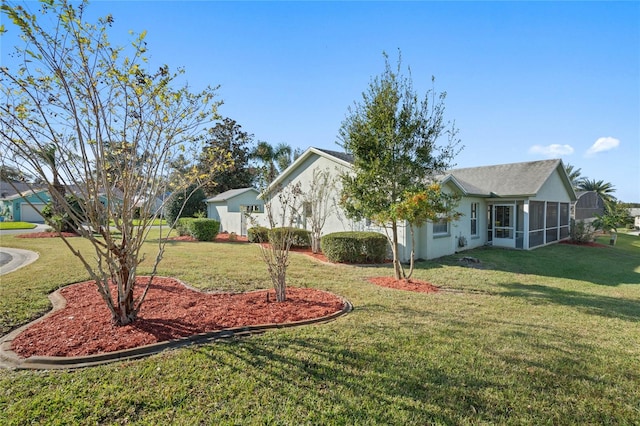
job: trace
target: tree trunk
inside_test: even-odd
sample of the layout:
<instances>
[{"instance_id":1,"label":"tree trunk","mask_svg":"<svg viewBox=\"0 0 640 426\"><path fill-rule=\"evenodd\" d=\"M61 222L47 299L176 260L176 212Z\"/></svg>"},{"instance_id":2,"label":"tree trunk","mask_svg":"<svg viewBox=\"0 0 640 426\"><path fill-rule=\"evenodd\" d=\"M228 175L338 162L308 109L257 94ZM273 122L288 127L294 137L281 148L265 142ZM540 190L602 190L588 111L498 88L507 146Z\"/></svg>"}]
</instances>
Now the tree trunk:
<instances>
[{"instance_id":1,"label":"tree trunk","mask_svg":"<svg viewBox=\"0 0 640 426\"><path fill-rule=\"evenodd\" d=\"M398 239L397 222L393 220L392 225L392 249L394 260L393 258L394 272L394 276L396 280L401 279L402 275L402 267L401 267L398 255Z\"/></svg>"},{"instance_id":2,"label":"tree trunk","mask_svg":"<svg viewBox=\"0 0 640 426\"><path fill-rule=\"evenodd\" d=\"M410 226L411 242L412 244L410 258L410 266L408 274L406 274L405 279L408 281L411 277L414 270L415 258L415 233L414 228L411 224Z\"/></svg>"}]
</instances>

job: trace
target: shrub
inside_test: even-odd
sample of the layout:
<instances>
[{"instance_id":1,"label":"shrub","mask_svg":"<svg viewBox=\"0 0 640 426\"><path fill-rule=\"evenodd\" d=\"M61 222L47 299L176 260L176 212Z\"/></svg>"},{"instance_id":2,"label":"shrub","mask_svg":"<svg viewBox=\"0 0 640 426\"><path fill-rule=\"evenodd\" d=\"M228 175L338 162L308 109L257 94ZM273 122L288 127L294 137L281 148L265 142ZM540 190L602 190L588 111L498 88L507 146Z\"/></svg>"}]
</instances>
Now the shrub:
<instances>
[{"instance_id":1,"label":"shrub","mask_svg":"<svg viewBox=\"0 0 640 426\"><path fill-rule=\"evenodd\" d=\"M311 232L304 229L289 227L281 227L270 230L268 234L270 242L280 241L288 235L292 240L291 247L310 247L311 243Z\"/></svg>"},{"instance_id":2,"label":"shrub","mask_svg":"<svg viewBox=\"0 0 640 426\"><path fill-rule=\"evenodd\" d=\"M572 218L570 226L570 240L576 243L582 244L591 242L594 238L594 230L592 226L588 223L581 220L576 221Z\"/></svg>"},{"instance_id":3,"label":"shrub","mask_svg":"<svg viewBox=\"0 0 640 426\"><path fill-rule=\"evenodd\" d=\"M175 228L178 233L178 235L182 236L191 235L191 224L195 219L196 218L184 217L186 218L181 218L177 220Z\"/></svg>"},{"instance_id":4,"label":"shrub","mask_svg":"<svg viewBox=\"0 0 640 426\"><path fill-rule=\"evenodd\" d=\"M321 240L321 245L322 251L329 260L333 262L354 263L382 263L386 256L388 243L386 236L375 232L338 232L323 236Z\"/></svg>"},{"instance_id":5,"label":"shrub","mask_svg":"<svg viewBox=\"0 0 640 426\"><path fill-rule=\"evenodd\" d=\"M220 224L217 220L201 218L197 218L190 221L190 233L193 237L199 241L213 241L218 233Z\"/></svg>"},{"instance_id":6,"label":"shrub","mask_svg":"<svg viewBox=\"0 0 640 426\"><path fill-rule=\"evenodd\" d=\"M259 226L254 226L256 227L249 228L247 232L248 236L248 240L253 243L260 243L268 241L268 235L269 229L265 227Z\"/></svg>"},{"instance_id":7,"label":"shrub","mask_svg":"<svg viewBox=\"0 0 640 426\"><path fill-rule=\"evenodd\" d=\"M176 230L180 236L190 235L199 241L212 241L218 233L220 225L218 221L212 219L196 218L179 218L176 224Z\"/></svg>"}]
</instances>

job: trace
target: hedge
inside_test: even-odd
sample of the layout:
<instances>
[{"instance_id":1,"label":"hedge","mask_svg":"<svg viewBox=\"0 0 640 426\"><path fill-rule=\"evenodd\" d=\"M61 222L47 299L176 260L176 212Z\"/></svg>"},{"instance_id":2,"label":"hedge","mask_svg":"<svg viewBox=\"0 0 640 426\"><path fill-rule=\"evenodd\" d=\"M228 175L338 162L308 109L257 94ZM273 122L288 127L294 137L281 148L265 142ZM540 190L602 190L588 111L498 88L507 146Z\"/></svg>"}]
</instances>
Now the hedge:
<instances>
[{"instance_id":1,"label":"hedge","mask_svg":"<svg viewBox=\"0 0 640 426\"><path fill-rule=\"evenodd\" d=\"M387 251L387 238L382 234L374 232L338 232L323 236L321 239L321 248L324 255L332 262L353 263L382 263L385 259Z\"/></svg>"},{"instance_id":2,"label":"hedge","mask_svg":"<svg viewBox=\"0 0 640 426\"><path fill-rule=\"evenodd\" d=\"M200 218L180 218L177 222L176 228L180 236L189 235L200 241L213 241L219 232L220 222L212 219Z\"/></svg>"},{"instance_id":3,"label":"hedge","mask_svg":"<svg viewBox=\"0 0 640 426\"><path fill-rule=\"evenodd\" d=\"M260 226L256 226L248 229L248 240L253 243L260 243L268 241L268 235L269 229L265 227Z\"/></svg>"},{"instance_id":4,"label":"hedge","mask_svg":"<svg viewBox=\"0 0 640 426\"><path fill-rule=\"evenodd\" d=\"M277 241L281 241L287 234L292 240L291 247L296 247L301 248L306 247L310 247L311 243L311 236L310 231L298 228L286 227L280 227L278 228L274 228L269 231L269 241L272 242Z\"/></svg>"},{"instance_id":5,"label":"hedge","mask_svg":"<svg viewBox=\"0 0 640 426\"><path fill-rule=\"evenodd\" d=\"M264 227L258 226L248 229L248 241L256 243L267 242L267 241L271 242L280 240L288 233L292 239L291 247L310 247L311 243L311 236L310 231L298 228L280 227L271 229Z\"/></svg>"}]
</instances>

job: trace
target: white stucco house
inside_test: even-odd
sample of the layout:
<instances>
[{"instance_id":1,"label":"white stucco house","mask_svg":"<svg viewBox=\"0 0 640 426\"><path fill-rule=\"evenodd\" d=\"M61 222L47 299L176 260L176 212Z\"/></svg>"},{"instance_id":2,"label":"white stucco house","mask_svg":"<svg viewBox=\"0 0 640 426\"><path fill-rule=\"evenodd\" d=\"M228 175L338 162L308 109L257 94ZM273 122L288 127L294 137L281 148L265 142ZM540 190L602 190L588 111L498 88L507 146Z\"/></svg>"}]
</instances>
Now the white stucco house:
<instances>
[{"instance_id":1,"label":"white stucco house","mask_svg":"<svg viewBox=\"0 0 640 426\"><path fill-rule=\"evenodd\" d=\"M462 197L457 209L463 216L456 222L428 223L416 232L416 258L432 259L488 244L500 247L529 250L568 238L571 213L570 205L577 198L561 160L557 159L450 170L438 178L444 191L459 193ZM300 184L303 191L307 190L315 169L327 169L336 176L352 170L352 158L349 154L311 147L307 150L288 168L279 175L270 187ZM329 201L333 207L323 229L323 234L341 231L363 230L385 232L367 221L356 222L348 219L339 206L340 189L339 178ZM399 257L403 261L410 259L411 239L407 224L399 227ZM295 219L296 226L308 229L304 213ZM264 199L271 204L273 209L278 209L278 199Z\"/></svg>"},{"instance_id":2,"label":"white stucco house","mask_svg":"<svg viewBox=\"0 0 640 426\"><path fill-rule=\"evenodd\" d=\"M227 191L205 200L207 207L207 217L216 220L220 222L220 232L234 232L238 235L246 236L251 223L247 215L248 212L254 217L259 217L264 211L264 204L263 200L258 198L259 194L258 190L251 187L245 188L235 189Z\"/></svg>"}]
</instances>

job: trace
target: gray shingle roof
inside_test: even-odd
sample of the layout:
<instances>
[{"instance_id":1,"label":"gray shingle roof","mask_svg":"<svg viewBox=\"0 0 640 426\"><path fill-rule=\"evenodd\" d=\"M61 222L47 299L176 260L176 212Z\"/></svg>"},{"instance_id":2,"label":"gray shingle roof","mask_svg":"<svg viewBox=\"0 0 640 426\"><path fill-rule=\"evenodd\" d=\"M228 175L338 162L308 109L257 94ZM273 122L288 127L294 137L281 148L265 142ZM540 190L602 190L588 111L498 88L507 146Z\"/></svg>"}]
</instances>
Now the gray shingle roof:
<instances>
[{"instance_id":1,"label":"gray shingle roof","mask_svg":"<svg viewBox=\"0 0 640 426\"><path fill-rule=\"evenodd\" d=\"M562 162L558 159L476 167L450 170L446 173L451 175L462 185L464 190L470 195L497 196L501 197L535 195L550 176Z\"/></svg>"},{"instance_id":2,"label":"gray shingle roof","mask_svg":"<svg viewBox=\"0 0 640 426\"><path fill-rule=\"evenodd\" d=\"M316 149L325 153L341 160L349 163L353 163L354 159L353 160L353 155L347 153L330 150L318 148L316 148Z\"/></svg>"},{"instance_id":3,"label":"gray shingle roof","mask_svg":"<svg viewBox=\"0 0 640 426\"><path fill-rule=\"evenodd\" d=\"M225 201L236 196L251 190L258 192L255 188L250 187L246 188L242 188L229 190L214 196L204 201L207 202L216 202Z\"/></svg>"}]
</instances>

